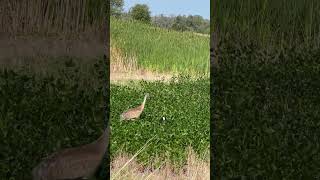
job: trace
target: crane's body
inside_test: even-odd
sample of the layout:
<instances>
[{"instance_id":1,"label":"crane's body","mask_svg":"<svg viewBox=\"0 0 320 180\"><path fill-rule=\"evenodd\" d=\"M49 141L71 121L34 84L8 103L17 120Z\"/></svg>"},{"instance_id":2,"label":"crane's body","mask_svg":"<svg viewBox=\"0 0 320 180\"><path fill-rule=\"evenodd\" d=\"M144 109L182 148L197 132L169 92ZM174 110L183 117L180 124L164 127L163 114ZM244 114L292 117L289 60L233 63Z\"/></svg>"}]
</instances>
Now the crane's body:
<instances>
[{"instance_id":1,"label":"crane's body","mask_svg":"<svg viewBox=\"0 0 320 180\"><path fill-rule=\"evenodd\" d=\"M109 142L109 135L110 131L107 127L103 134L95 141L89 144L83 145L83 146L65 149L58 152L54 153L47 158L34 168L32 172L34 180L50 180L67 179L71 179L88 178L94 175L95 172L98 168L103 158L108 146Z\"/></svg>"},{"instance_id":2,"label":"crane's body","mask_svg":"<svg viewBox=\"0 0 320 180\"><path fill-rule=\"evenodd\" d=\"M138 106L134 108L132 108L126 111L120 115L120 118L124 120L130 120L134 119L139 118L143 111L145 106L146 100L149 96L149 94L147 93L144 98L144 100L141 105Z\"/></svg>"}]
</instances>

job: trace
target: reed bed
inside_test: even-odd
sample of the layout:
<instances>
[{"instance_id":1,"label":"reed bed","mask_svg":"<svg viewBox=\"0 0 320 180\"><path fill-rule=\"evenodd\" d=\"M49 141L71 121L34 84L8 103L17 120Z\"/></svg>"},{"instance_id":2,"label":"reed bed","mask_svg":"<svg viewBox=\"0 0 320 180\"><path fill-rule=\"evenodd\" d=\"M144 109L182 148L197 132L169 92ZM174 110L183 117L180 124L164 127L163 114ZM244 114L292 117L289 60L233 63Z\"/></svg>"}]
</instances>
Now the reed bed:
<instances>
[{"instance_id":1,"label":"reed bed","mask_svg":"<svg viewBox=\"0 0 320 180\"><path fill-rule=\"evenodd\" d=\"M316 0L298 0L294 1L288 0L261 0L263 1L250 0L242 1L233 0L229 1L216 1L212 4L213 8L212 19L212 27L216 33L218 33L220 37L227 36L231 39L249 40L261 45L276 46L285 44L310 43L316 43L317 47L319 45L320 35L319 31L320 25L320 13L318 10L320 7L320 2Z\"/></svg>"},{"instance_id":2,"label":"reed bed","mask_svg":"<svg viewBox=\"0 0 320 180\"><path fill-rule=\"evenodd\" d=\"M195 74L209 74L209 37L201 36L191 32L180 32L158 28L135 21L122 20L111 18L111 30L110 34L111 38L111 47L120 49L124 56L136 57L138 68L143 68L157 72L167 72ZM111 62L115 60L111 58Z\"/></svg>"},{"instance_id":3,"label":"reed bed","mask_svg":"<svg viewBox=\"0 0 320 180\"><path fill-rule=\"evenodd\" d=\"M64 35L72 35L83 32L98 33L102 34L104 26L104 22L106 19L107 10L106 1L102 0L79 0L75 1L67 0L58 0L54 1L48 0L2 0L0 3L0 34L15 36L22 35L57 35L55 34Z\"/></svg>"}]
</instances>

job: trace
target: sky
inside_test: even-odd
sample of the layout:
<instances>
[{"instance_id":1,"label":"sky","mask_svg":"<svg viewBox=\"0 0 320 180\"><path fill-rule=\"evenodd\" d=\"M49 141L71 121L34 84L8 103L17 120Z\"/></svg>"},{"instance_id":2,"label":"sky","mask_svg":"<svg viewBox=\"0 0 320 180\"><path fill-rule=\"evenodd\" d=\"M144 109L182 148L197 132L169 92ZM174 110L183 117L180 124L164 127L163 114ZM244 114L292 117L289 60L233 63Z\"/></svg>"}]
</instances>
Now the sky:
<instances>
[{"instance_id":1,"label":"sky","mask_svg":"<svg viewBox=\"0 0 320 180\"><path fill-rule=\"evenodd\" d=\"M199 15L206 19L210 19L210 0L124 0L124 10L127 12L130 8L136 4L147 4L151 12L151 16L163 14L166 15Z\"/></svg>"}]
</instances>

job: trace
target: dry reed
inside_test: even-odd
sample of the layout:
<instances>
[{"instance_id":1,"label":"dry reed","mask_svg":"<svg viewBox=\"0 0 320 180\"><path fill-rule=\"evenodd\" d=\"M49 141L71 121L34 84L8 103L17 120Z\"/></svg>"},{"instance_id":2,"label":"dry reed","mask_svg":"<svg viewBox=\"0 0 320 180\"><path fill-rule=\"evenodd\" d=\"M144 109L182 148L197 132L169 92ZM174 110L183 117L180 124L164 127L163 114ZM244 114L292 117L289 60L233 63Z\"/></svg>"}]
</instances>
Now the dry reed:
<instances>
[{"instance_id":1,"label":"dry reed","mask_svg":"<svg viewBox=\"0 0 320 180\"><path fill-rule=\"evenodd\" d=\"M58 34L61 36L73 36L83 32L104 34L103 29L105 18L107 13L106 0L78 0L76 1L68 0L3 0L0 3L0 35L10 36L27 35L37 35L54 36Z\"/></svg>"},{"instance_id":2,"label":"dry reed","mask_svg":"<svg viewBox=\"0 0 320 180\"><path fill-rule=\"evenodd\" d=\"M156 168L146 167L143 166L126 154L120 154L112 161L111 166L111 178L115 180L130 180L141 179L145 180L149 179L156 180L181 180L188 179L201 180L205 180L210 179L210 166L209 161L204 160L201 158L197 157L196 153L195 153L190 146L187 150L188 152L188 157L186 165L180 169L175 169L173 165L166 161ZM114 176L121 168L122 172L115 177ZM129 160L131 162L128 164ZM126 167L123 166L126 165Z\"/></svg>"}]
</instances>

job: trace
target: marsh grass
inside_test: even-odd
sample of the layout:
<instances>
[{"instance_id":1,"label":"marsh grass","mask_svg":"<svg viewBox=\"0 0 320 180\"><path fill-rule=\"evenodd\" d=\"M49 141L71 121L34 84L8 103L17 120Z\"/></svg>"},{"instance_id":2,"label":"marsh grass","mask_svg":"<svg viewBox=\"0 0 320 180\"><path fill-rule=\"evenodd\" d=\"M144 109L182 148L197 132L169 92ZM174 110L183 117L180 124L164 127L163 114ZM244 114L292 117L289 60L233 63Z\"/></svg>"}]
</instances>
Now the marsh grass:
<instances>
[{"instance_id":1,"label":"marsh grass","mask_svg":"<svg viewBox=\"0 0 320 180\"><path fill-rule=\"evenodd\" d=\"M103 0L81 0L77 1L61 0L56 1L46 0L4 0L0 2L0 34L9 35L15 37L21 35L25 36L26 35L47 36L58 35L61 37L71 37L80 33L84 33L90 37L92 37L91 33L94 33L96 37L98 33L103 37L104 22L107 12L106 2ZM77 36L78 39L81 36Z\"/></svg>"},{"instance_id":2,"label":"marsh grass","mask_svg":"<svg viewBox=\"0 0 320 180\"><path fill-rule=\"evenodd\" d=\"M111 70L110 68L111 73L117 73L121 72L130 73L138 70L137 59L132 55L129 56L128 53L126 56L120 49L113 47L111 47L110 53L112 61L110 63Z\"/></svg>"},{"instance_id":3,"label":"marsh grass","mask_svg":"<svg viewBox=\"0 0 320 180\"><path fill-rule=\"evenodd\" d=\"M320 7L320 2L316 0L299 0L295 1L287 0L261 0L263 1L250 0L242 1L232 0L230 1L217 1L212 4L214 11L212 15L212 29L222 38L229 38L230 40L241 41L250 41L266 47L267 46L275 46L279 47L292 44L306 43L315 45L319 48L320 32L319 34L320 15L318 10Z\"/></svg>"},{"instance_id":4,"label":"marsh grass","mask_svg":"<svg viewBox=\"0 0 320 180\"><path fill-rule=\"evenodd\" d=\"M111 30L110 34L111 38L111 47L114 48L120 49L124 57L134 57L136 60L138 68L141 68L157 72L167 72L202 75L209 74L209 37L205 36L200 36L191 32L180 32L158 28L135 21L123 20L111 18ZM111 59L112 63L117 59Z\"/></svg>"}]
</instances>

